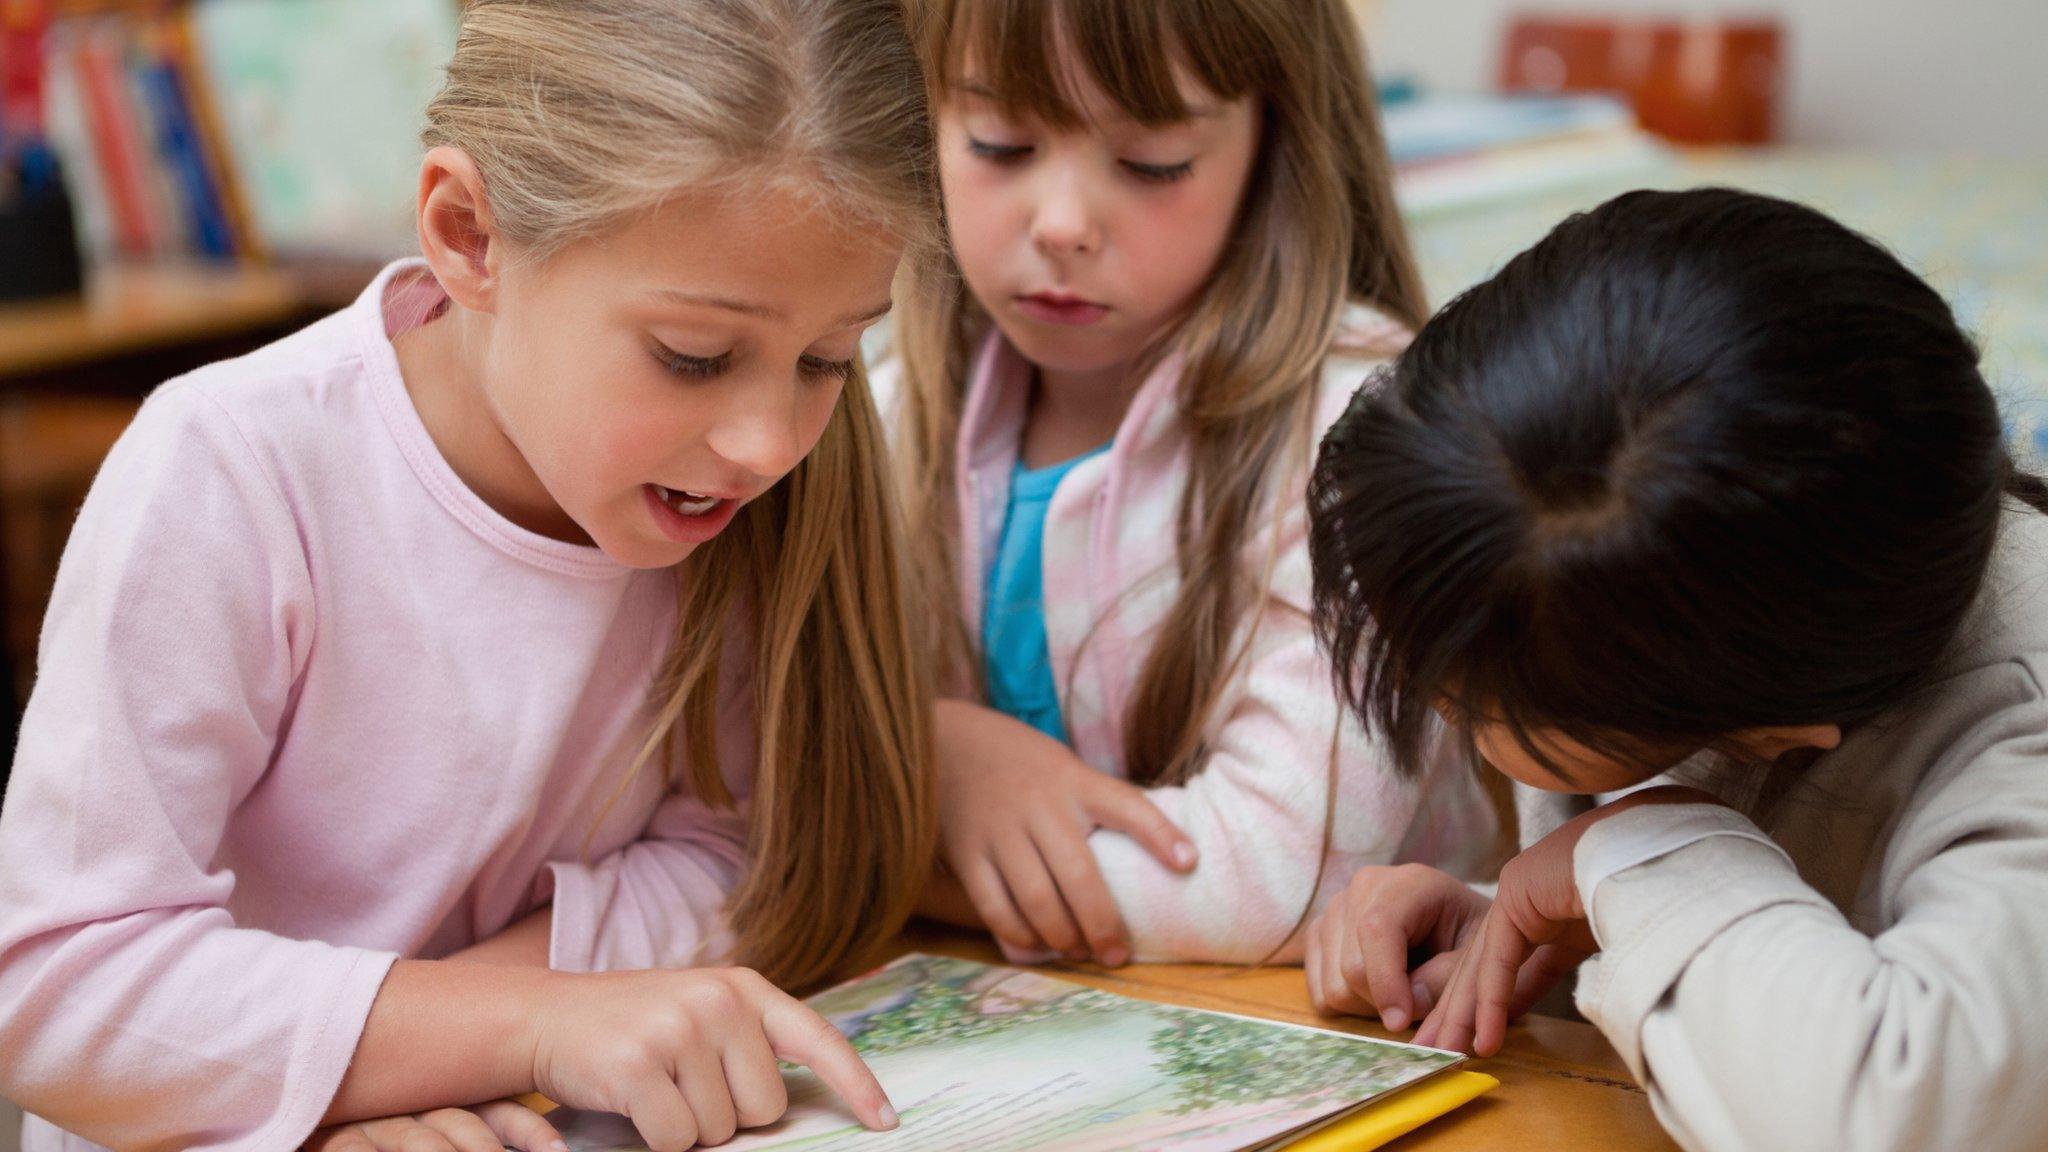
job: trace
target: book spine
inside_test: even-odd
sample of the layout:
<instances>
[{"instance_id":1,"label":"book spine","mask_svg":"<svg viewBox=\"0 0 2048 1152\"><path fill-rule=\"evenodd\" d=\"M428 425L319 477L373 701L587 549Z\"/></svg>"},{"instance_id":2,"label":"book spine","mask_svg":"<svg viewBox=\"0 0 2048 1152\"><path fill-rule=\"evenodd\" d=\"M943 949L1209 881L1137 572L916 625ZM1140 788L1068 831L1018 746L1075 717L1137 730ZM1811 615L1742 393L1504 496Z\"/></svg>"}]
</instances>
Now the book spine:
<instances>
[{"instance_id":1,"label":"book spine","mask_svg":"<svg viewBox=\"0 0 2048 1152\"><path fill-rule=\"evenodd\" d=\"M159 31L152 29L138 63L138 72L156 115L160 158L177 192L195 249L203 254L220 258L234 255L233 239L212 180L172 55L167 51Z\"/></svg>"},{"instance_id":2,"label":"book spine","mask_svg":"<svg viewBox=\"0 0 2048 1152\"><path fill-rule=\"evenodd\" d=\"M102 21L84 31L77 55L81 85L99 167L107 194L119 249L124 255L145 256L157 245L146 202L145 175L140 169L143 155L111 36L115 29Z\"/></svg>"},{"instance_id":3,"label":"book spine","mask_svg":"<svg viewBox=\"0 0 2048 1152\"><path fill-rule=\"evenodd\" d=\"M67 185L80 221L82 246L90 258L110 257L120 247L104 173L100 166L87 107L77 42L61 25L50 40L45 93L48 133L65 169Z\"/></svg>"},{"instance_id":4,"label":"book spine","mask_svg":"<svg viewBox=\"0 0 2048 1152\"><path fill-rule=\"evenodd\" d=\"M218 101L199 54L198 41L193 27L194 11L189 7L165 19L166 46L177 64L177 71L202 153L230 233L234 251L249 260L262 260L268 255L249 210L247 196L230 151Z\"/></svg>"},{"instance_id":5,"label":"book spine","mask_svg":"<svg viewBox=\"0 0 2048 1152\"><path fill-rule=\"evenodd\" d=\"M131 21L123 22L123 60L125 85L141 151L140 169L144 179L146 198L159 239L154 253L159 256L185 255L195 250L197 244L185 202L185 193L166 160L166 122L154 89L149 56L137 26Z\"/></svg>"}]
</instances>

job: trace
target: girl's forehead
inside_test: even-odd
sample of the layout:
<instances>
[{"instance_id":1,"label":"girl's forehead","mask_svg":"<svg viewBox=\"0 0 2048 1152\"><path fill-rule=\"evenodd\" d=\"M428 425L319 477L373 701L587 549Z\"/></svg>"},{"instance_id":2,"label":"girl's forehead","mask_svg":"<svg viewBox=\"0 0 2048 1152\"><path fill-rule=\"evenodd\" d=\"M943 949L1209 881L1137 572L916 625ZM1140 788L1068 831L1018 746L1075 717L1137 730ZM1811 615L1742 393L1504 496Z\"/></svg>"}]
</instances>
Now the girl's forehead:
<instances>
[{"instance_id":1,"label":"girl's forehead","mask_svg":"<svg viewBox=\"0 0 2048 1152\"><path fill-rule=\"evenodd\" d=\"M702 188L686 192L606 233L558 252L545 266L565 286L599 292L649 316L705 315L709 312L748 317L763 323L844 326L867 322L887 307L889 282L901 254L902 242L890 232L845 215L835 203L819 200L801 188L766 185L747 195L738 189Z\"/></svg>"}]
</instances>

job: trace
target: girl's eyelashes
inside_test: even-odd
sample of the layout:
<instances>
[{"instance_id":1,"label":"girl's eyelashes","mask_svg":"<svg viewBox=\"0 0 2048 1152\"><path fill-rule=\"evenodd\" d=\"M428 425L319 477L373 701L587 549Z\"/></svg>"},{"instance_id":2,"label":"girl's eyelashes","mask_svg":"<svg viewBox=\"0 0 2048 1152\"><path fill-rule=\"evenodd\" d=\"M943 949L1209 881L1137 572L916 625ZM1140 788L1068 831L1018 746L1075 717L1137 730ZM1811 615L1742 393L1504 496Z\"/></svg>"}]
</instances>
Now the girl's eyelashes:
<instances>
[{"instance_id":1,"label":"girl's eyelashes","mask_svg":"<svg viewBox=\"0 0 2048 1152\"><path fill-rule=\"evenodd\" d=\"M714 377L724 372L732 363L733 353L729 351L714 357L697 357L676 352L656 342L654 353L656 360L671 374L680 377L699 379ZM854 367L854 359L837 360L811 355L803 355L799 361L799 368L807 377L835 379L841 381L849 379Z\"/></svg>"},{"instance_id":2,"label":"girl's eyelashes","mask_svg":"<svg viewBox=\"0 0 2048 1152\"><path fill-rule=\"evenodd\" d=\"M821 357L807 355L800 358L800 365L805 374L817 378L830 378L845 382L850 376L855 365L852 359L837 361Z\"/></svg>"},{"instance_id":3,"label":"girl's eyelashes","mask_svg":"<svg viewBox=\"0 0 2048 1152\"><path fill-rule=\"evenodd\" d=\"M713 357L697 357L676 352L657 342L654 347L655 358L671 373L677 376L692 378L709 378L720 374L731 363L732 353L728 351Z\"/></svg>"},{"instance_id":4,"label":"girl's eyelashes","mask_svg":"<svg viewBox=\"0 0 2048 1152\"><path fill-rule=\"evenodd\" d=\"M1167 184L1180 180L1191 174L1193 166L1193 160L1167 165L1149 164L1126 160L1120 162L1125 169L1142 181L1150 183Z\"/></svg>"},{"instance_id":5,"label":"girl's eyelashes","mask_svg":"<svg viewBox=\"0 0 2048 1152\"><path fill-rule=\"evenodd\" d=\"M1138 180L1152 184L1170 184L1191 175L1193 160L1170 164L1154 164L1131 160L1119 160L1120 166ZM1016 164L1028 158L1035 149L1029 145L1001 144L968 137L968 148L972 155L1000 166Z\"/></svg>"},{"instance_id":6,"label":"girl's eyelashes","mask_svg":"<svg viewBox=\"0 0 2048 1152\"><path fill-rule=\"evenodd\" d=\"M969 136L968 144L969 152L979 158L999 164L1005 164L1018 161L1031 154L1032 148L1027 145L1010 145L987 142Z\"/></svg>"}]
</instances>

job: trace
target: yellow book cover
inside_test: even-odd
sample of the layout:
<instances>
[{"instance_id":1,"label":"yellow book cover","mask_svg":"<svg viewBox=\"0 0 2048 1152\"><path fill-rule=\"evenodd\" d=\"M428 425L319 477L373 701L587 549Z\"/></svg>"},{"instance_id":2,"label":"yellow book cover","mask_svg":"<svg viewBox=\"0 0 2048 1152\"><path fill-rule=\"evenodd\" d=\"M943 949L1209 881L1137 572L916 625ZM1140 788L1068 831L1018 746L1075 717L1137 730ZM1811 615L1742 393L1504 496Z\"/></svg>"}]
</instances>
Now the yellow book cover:
<instances>
[{"instance_id":1,"label":"yellow book cover","mask_svg":"<svg viewBox=\"0 0 2048 1152\"><path fill-rule=\"evenodd\" d=\"M1384 1100L1374 1102L1327 1127L1286 1145L1286 1152L1367 1152L1381 1147L1499 1086L1498 1080L1489 1075L1460 1069L1445 1072Z\"/></svg>"}]
</instances>

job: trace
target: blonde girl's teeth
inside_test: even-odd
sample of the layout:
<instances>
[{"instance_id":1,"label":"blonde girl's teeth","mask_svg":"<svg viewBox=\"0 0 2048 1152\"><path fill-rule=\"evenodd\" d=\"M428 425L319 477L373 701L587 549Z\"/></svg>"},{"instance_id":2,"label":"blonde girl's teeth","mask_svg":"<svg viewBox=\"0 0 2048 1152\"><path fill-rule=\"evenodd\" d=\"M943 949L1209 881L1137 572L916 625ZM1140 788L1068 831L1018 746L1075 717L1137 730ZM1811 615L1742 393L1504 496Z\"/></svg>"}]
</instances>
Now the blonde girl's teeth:
<instances>
[{"instance_id":1,"label":"blonde girl's teeth","mask_svg":"<svg viewBox=\"0 0 2048 1152\"><path fill-rule=\"evenodd\" d=\"M662 487L660 490L665 501L678 513L691 516L707 514L719 501L714 497L699 497L693 494Z\"/></svg>"}]
</instances>

